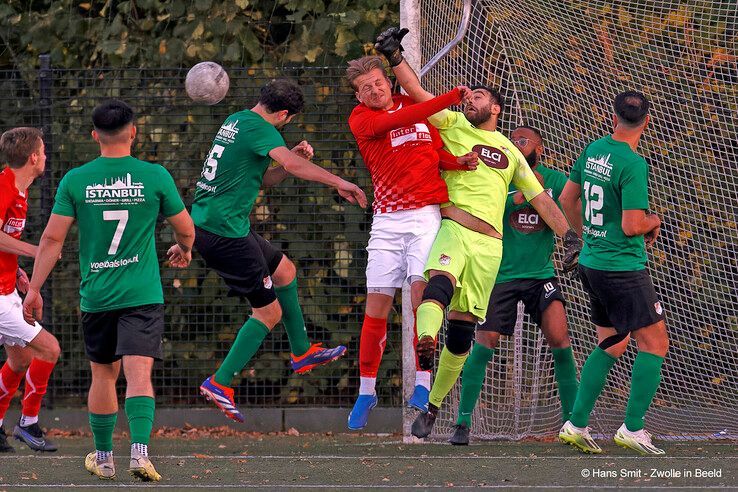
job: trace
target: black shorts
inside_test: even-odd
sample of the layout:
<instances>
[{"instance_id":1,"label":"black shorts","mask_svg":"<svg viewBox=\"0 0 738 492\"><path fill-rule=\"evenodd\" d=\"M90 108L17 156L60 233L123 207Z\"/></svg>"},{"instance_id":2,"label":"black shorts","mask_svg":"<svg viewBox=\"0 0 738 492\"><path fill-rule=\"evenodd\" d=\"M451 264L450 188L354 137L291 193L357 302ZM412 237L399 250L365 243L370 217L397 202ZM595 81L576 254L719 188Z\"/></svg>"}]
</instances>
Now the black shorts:
<instances>
[{"instance_id":1,"label":"black shorts","mask_svg":"<svg viewBox=\"0 0 738 492\"><path fill-rule=\"evenodd\" d=\"M514 334L514 330L517 319L518 302L523 301L526 313L531 317L532 321L540 327L543 313L553 301L559 301L566 304L557 278L553 277L548 279L522 279L496 284L492 290L486 318L478 324L477 330L486 331L491 331L510 336Z\"/></svg>"},{"instance_id":2,"label":"black shorts","mask_svg":"<svg viewBox=\"0 0 738 492\"><path fill-rule=\"evenodd\" d=\"M584 289L589 295L590 299L591 321L598 326L615 328L619 334L624 334L656 323L664 319L663 310L647 269L636 271L606 271L593 269L580 265L579 272Z\"/></svg>"},{"instance_id":3,"label":"black shorts","mask_svg":"<svg viewBox=\"0 0 738 492\"><path fill-rule=\"evenodd\" d=\"M216 271L224 280L230 290L229 295L246 297L253 308L260 308L269 305L277 299L272 283L271 276L276 270L284 255L267 241L251 230L247 236L240 238L229 238L217 235L196 226L195 248L202 257L208 267Z\"/></svg>"},{"instance_id":4,"label":"black shorts","mask_svg":"<svg viewBox=\"0 0 738 492\"><path fill-rule=\"evenodd\" d=\"M122 356L129 355L147 356L158 360L162 360L162 336L164 332L164 304L151 304L146 305L93 313L83 312L81 318L86 352L90 361L102 364L109 364L119 360Z\"/></svg>"}]
</instances>

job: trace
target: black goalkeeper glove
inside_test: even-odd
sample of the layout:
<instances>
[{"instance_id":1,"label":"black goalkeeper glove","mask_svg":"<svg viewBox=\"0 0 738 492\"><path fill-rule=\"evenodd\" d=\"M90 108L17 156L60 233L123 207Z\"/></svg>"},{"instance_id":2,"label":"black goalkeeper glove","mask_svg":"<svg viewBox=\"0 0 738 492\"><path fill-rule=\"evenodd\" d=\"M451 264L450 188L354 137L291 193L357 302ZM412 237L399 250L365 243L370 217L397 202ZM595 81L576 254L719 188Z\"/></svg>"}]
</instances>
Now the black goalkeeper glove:
<instances>
[{"instance_id":1,"label":"black goalkeeper glove","mask_svg":"<svg viewBox=\"0 0 738 492\"><path fill-rule=\"evenodd\" d=\"M573 229L569 229L563 237L564 254L562 264L563 273L569 274L575 271L578 265L578 258L582 248L582 242Z\"/></svg>"},{"instance_id":2,"label":"black goalkeeper glove","mask_svg":"<svg viewBox=\"0 0 738 492\"><path fill-rule=\"evenodd\" d=\"M402 52L404 49L401 44L402 39L410 30L406 28L392 27L379 34L376 39L374 48L386 58L391 68L400 64L403 60Z\"/></svg>"}]
</instances>

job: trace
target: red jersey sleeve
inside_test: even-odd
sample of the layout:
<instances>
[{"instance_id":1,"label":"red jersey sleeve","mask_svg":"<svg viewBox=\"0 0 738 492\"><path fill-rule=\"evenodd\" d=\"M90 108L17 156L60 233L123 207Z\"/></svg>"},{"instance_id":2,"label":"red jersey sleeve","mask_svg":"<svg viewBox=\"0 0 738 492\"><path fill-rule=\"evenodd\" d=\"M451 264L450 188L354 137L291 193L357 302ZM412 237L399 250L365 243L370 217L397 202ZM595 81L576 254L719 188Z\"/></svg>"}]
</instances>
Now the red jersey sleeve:
<instances>
[{"instance_id":1,"label":"red jersey sleeve","mask_svg":"<svg viewBox=\"0 0 738 492\"><path fill-rule=\"evenodd\" d=\"M448 92L425 102L412 104L392 112L367 110L354 112L349 119L349 124L355 136L380 137L392 130L408 126L422 121L434 114L452 105L457 104L461 101L460 91L456 88Z\"/></svg>"}]
</instances>

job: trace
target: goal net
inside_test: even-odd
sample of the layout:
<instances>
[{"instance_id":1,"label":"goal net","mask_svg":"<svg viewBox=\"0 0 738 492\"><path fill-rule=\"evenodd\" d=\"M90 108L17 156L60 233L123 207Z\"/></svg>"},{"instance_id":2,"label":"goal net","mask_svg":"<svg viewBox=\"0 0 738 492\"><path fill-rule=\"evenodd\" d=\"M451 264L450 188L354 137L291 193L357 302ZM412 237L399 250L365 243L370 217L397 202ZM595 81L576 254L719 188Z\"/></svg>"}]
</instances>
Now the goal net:
<instances>
[{"instance_id":1,"label":"goal net","mask_svg":"<svg viewBox=\"0 0 738 492\"><path fill-rule=\"evenodd\" d=\"M422 67L441 51L440 61L424 69L423 84L436 94L458 84L490 84L501 88L509 107L501 117L503 133L524 122L541 130L545 143L544 163L567 172L585 144L611 132L611 100L621 90L634 89L646 93L652 101L652 121L638 149L651 163L650 191L652 206L663 218L661 236L649 255L649 268L666 313L671 345L663 370L662 383L646 419L647 430L664 439L705 439L738 436L738 234L736 222L738 215L738 133L736 113L738 109L738 3L731 1L682 0L615 2L598 0L557 2L538 0L407 0L402 8L418 15L404 17L418 22L410 26L418 52L408 53ZM502 341L491 363L473 420L472 437L509 439L554 436L560 426L560 409L551 354L538 329L520 315L515 336ZM590 421L594 434L611 435L622 422L630 386L630 374L636 351L634 342L615 366ZM595 330L588 320L588 304L579 282L563 278L569 322L578 371L596 343ZM435 428L434 438L447 439L457 416L460 383L446 400ZM450 49L443 48L459 33L462 41ZM465 2L471 12L466 23Z\"/></svg>"}]
</instances>

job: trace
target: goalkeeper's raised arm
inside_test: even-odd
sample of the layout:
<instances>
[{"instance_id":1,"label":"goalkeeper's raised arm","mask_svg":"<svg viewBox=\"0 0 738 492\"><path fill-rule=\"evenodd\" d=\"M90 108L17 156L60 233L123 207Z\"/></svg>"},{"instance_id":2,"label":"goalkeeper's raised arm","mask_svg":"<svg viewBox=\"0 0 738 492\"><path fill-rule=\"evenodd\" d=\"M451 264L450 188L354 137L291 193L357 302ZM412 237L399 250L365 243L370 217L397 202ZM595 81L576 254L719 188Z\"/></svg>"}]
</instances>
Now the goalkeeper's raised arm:
<instances>
[{"instance_id":1,"label":"goalkeeper's raised arm","mask_svg":"<svg viewBox=\"0 0 738 492\"><path fill-rule=\"evenodd\" d=\"M375 49L386 58L396 77L398 82L411 98L418 102L423 102L431 99L435 96L423 88L416 74L407 62L402 55L403 48L401 43L403 37L410 31L406 28L392 27L382 32L376 39Z\"/></svg>"}]
</instances>

